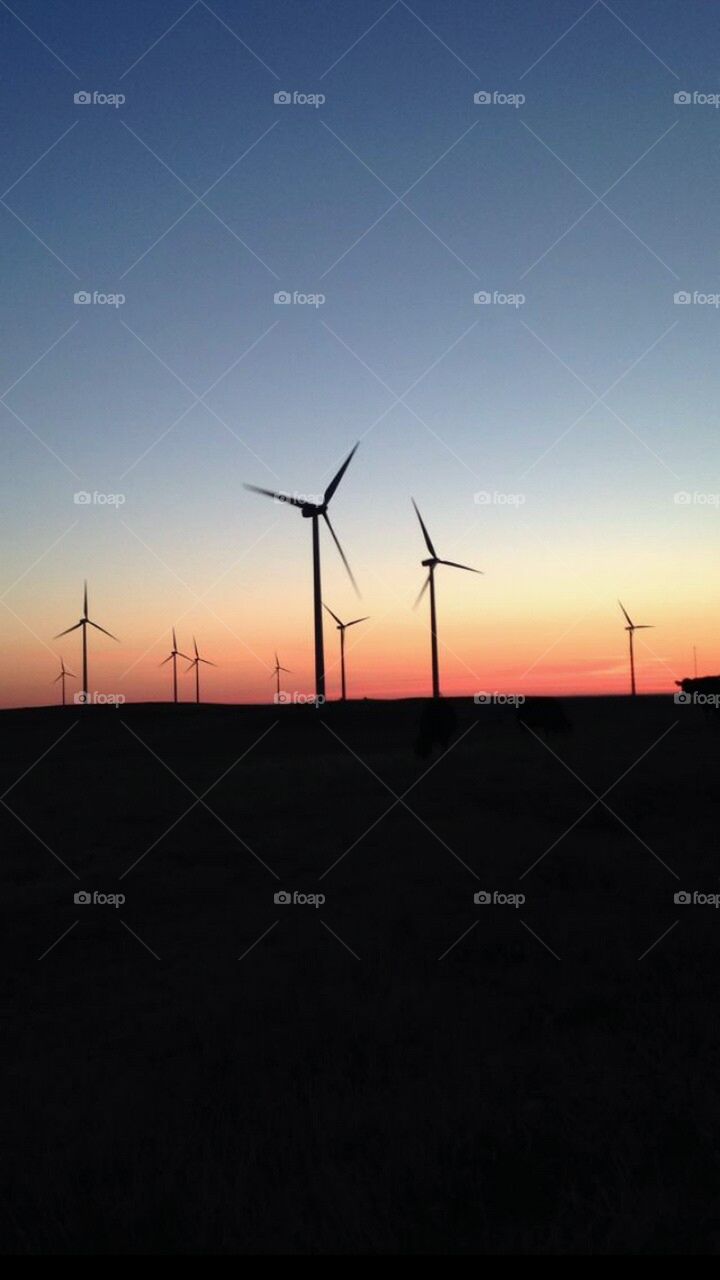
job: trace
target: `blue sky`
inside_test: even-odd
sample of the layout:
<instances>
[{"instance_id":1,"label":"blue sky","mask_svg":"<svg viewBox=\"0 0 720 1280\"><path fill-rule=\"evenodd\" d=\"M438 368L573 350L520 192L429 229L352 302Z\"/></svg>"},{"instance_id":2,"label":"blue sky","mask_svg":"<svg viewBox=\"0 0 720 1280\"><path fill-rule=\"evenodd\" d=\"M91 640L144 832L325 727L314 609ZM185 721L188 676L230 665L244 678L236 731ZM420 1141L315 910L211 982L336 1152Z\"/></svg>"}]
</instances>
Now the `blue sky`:
<instances>
[{"instance_id":1,"label":"blue sky","mask_svg":"<svg viewBox=\"0 0 720 1280\"><path fill-rule=\"evenodd\" d=\"M561 633L574 609L565 569L596 579L598 595L632 591L651 611L668 605L667 572L707 649L719 639L705 575L716 545L718 473L717 306L674 303L676 291L718 292L718 110L707 103L676 104L675 93L719 93L717 12L707 3L486 3L197 3L28 3L0 4L3 204L2 488L10 663L5 701L20 678L25 701L51 659L44 644L74 605L78 580L90 575L142 655L192 596L239 558L204 625L212 637L233 609L233 632L255 626L245 658L252 668L274 639L257 621L284 601L284 621L302 669L310 632L306 547L287 519L242 489L242 481L315 491L358 438L363 446L344 485L336 520L380 608L417 588L417 534L408 500L411 492L442 529L448 555L460 550L506 586L465 615L464 583L448 588L457 631L521 618L528 582L545 584L546 624ZM122 507L73 504L78 490L123 495ZM473 502L477 490L524 495L521 508ZM345 604L347 587L329 548L324 559L329 586ZM522 106L474 103L479 90L525 96ZM125 95L122 106L74 103L79 91ZM122 306L74 303L80 291L125 295ZM279 290L324 296L322 306L274 303ZM474 304L480 291L524 296L522 305ZM274 103L280 90L326 97L322 105ZM235 694L256 696L255 676L238 665ZM676 490L711 496L677 508Z\"/></svg>"}]
</instances>

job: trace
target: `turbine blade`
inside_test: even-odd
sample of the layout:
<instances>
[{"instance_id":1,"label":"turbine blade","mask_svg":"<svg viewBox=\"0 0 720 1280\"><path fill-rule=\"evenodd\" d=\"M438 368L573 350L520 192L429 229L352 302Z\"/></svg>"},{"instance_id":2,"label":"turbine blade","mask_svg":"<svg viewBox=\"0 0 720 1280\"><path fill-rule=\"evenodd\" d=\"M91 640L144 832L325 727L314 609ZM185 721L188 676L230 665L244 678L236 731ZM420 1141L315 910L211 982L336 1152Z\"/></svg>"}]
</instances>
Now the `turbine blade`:
<instances>
[{"instance_id":1,"label":"turbine blade","mask_svg":"<svg viewBox=\"0 0 720 1280\"><path fill-rule=\"evenodd\" d=\"M428 574L424 584L413 606L413 610L417 608L421 601L430 584L430 575Z\"/></svg>"},{"instance_id":2,"label":"turbine blade","mask_svg":"<svg viewBox=\"0 0 720 1280\"><path fill-rule=\"evenodd\" d=\"M60 638L65 635L66 635L82 626L83 625L83 621L78 622L78 623L55 636L54 638Z\"/></svg>"},{"instance_id":3,"label":"turbine blade","mask_svg":"<svg viewBox=\"0 0 720 1280\"><path fill-rule=\"evenodd\" d=\"M64 674L66 674L65 672L61 672L52 682L52 683L56 683L62 679Z\"/></svg>"},{"instance_id":4,"label":"turbine blade","mask_svg":"<svg viewBox=\"0 0 720 1280\"><path fill-rule=\"evenodd\" d=\"M218 665L213 662L199 657L196 660L200 663L207 665L211 665L215 667Z\"/></svg>"},{"instance_id":5,"label":"turbine blade","mask_svg":"<svg viewBox=\"0 0 720 1280\"><path fill-rule=\"evenodd\" d=\"M244 484L244 488L248 490L301 508L304 505L302 501L294 497L257 486L249 484Z\"/></svg>"},{"instance_id":6,"label":"turbine blade","mask_svg":"<svg viewBox=\"0 0 720 1280\"><path fill-rule=\"evenodd\" d=\"M85 580L84 585L84 617L88 619L88 599L87 580Z\"/></svg>"},{"instance_id":7,"label":"turbine blade","mask_svg":"<svg viewBox=\"0 0 720 1280\"><path fill-rule=\"evenodd\" d=\"M173 626L172 631L173 650L177 650L177 646L175 629Z\"/></svg>"},{"instance_id":8,"label":"turbine blade","mask_svg":"<svg viewBox=\"0 0 720 1280\"><path fill-rule=\"evenodd\" d=\"M292 673L291 669L288 669L280 667L279 670L285 673L290 674Z\"/></svg>"},{"instance_id":9,"label":"turbine blade","mask_svg":"<svg viewBox=\"0 0 720 1280\"><path fill-rule=\"evenodd\" d=\"M345 626L349 627L353 625L356 625L361 622L369 619L369 616L368 616L353 620Z\"/></svg>"},{"instance_id":10,"label":"turbine blade","mask_svg":"<svg viewBox=\"0 0 720 1280\"><path fill-rule=\"evenodd\" d=\"M189 672L189 671L195 667L196 663L192 660L186 669L185 668L185 673Z\"/></svg>"},{"instance_id":11,"label":"turbine blade","mask_svg":"<svg viewBox=\"0 0 720 1280\"><path fill-rule=\"evenodd\" d=\"M115 641L119 643L118 638L111 633L92 621L88 619L88 623L96 629L100 631L104 634L111 638Z\"/></svg>"},{"instance_id":12,"label":"turbine blade","mask_svg":"<svg viewBox=\"0 0 720 1280\"><path fill-rule=\"evenodd\" d=\"M342 628L343 624L337 615L325 604L322 605L327 611L331 615L338 625Z\"/></svg>"},{"instance_id":13,"label":"turbine blade","mask_svg":"<svg viewBox=\"0 0 720 1280\"><path fill-rule=\"evenodd\" d=\"M353 574L344 552L338 539L328 516L327 512L323 512L323 517L326 523L338 550L351 582L358 597L360 596L360 592Z\"/></svg>"},{"instance_id":14,"label":"turbine blade","mask_svg":"<svg viewBox=\"0 0 720 1280\"><path fill-rule=\"evenodd\" d=\"M637 625L633 627L634 630L647 629L655 629L654 624L643 624L641 625Z\"/></svg>"},{"instance_id":15,"label":"turbine blade","mask_svg":"<svg viewBox=\"0 0 720 1280\"><path fill-rule=\"evenodd\" d=\"M177 651L177 655L189 662L193 663L194 661L190 656L185 654L180 651Z\"/></svg>"},{"instance_id":16,"label":"turbine blade","mask_svg":"<svg viewBox=\"0 0 720 1280\"><path fill-rule=\"evenodd\" d=\"M196 658L199 657L198 649L196 640L194 636L193 637L193 641L195 656Z\"/></svg>"},{"instance_id":17,"label":"turbine blade","mask_svg":"<svg viewBox=\"0 0 720 1280\"><path fill-rule=\"evenodd\" d=\"M64 669L63 675L64 674L71 677L72 678L77 678L77 676L73 673L67 669Z\"/></svg>"},{"instance_id":18,"label":"turbine blade","mask_svg":"<svg viewBox=\"0 0 720 1280\"><path fill-rule=\"evenodd\" d=\"M620 600L617 601L628 623L632 627L634 625L629 615Z\"/></svg>"},{"instance_id":19,"label":"turbine blade","mask_svg":"<svg viewBox=\"0 0 720 1280\"><path fill-rule=\"evenodd\" d=\"M427 548L433 558L438 559L437 554L431 540L427 529L421 516L417 505L412 498L413 505L419 521Z\"/></svg>"},{"instance_id":20,"label":"turbine blade","mask_svg":"<svg viewBox=\"0 0 720 1280\"><path fill-rule=\"evenodd\" d=\"M359 441L353 448L348 456L340 468L327 487L324 494L324 504L329 503L337 488L355 453L359 445Z\"/></svg>"},{"instance_id":21,"label":"turbine blade","mask_svg":"<svg viewBox=\"0 0 720 1280\"><path fill-rule=\"evenodd\" d=\"M483 576L483 572L462 564L445 560L440 560L439 563L472 572Z\"/></svg>"},{"instance_id":22,"label":"turbine blade","mask_svg":"<svg viewBox=\"0 0 720 1280\"><path fill-rule=\"evenodd\" d=\"M160 667L164 665L168 662L172 660L173 655L171 654L159 664Z\"/></svg>"}]
</instances>

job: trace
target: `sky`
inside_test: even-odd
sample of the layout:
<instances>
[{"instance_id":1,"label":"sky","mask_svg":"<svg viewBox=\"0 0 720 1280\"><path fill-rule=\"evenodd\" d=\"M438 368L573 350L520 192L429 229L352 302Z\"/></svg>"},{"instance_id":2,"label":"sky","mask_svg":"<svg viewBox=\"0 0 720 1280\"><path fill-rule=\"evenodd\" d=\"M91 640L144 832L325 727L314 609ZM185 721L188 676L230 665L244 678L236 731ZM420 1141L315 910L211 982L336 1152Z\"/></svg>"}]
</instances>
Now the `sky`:
<instances>
[{"instance_id":1,"label":"sky","mask_svg":"<svg viewBox=\"0 0 720 1280\"><path fill-rule=\"evenodd\" d=\"M211 701L268 701L277 650L290 697L313 691L311 526L297 511L244 490L247 482L291 493L320 493L356 441L361 445L332 502L333 521L363 593L358 601L330 538L323 537L323 598L342 619L370 616L347 637L349 696L405 697L430 691L428 597L414 610L426 552L410 500L414 496L441 556L482 569L482 578L444 567L437 572L442 691L447 695L626 692L627 640L618 597L636 622L639 690L668 691L683 676L720 670L717 551L720 496L718 362L720 323L717 8L702 1L446 0L319 2L14 0L0 5L2 135L0 421L3 435L0 707L53 702L60 657L79 676L80 634L52 638L80 618L84 578L89 580L90 615L120 641L92 632L89 689L137 700L169 697L171 630L218 665L203 668L203 695ZM325 637L329 695L339 690L338 637L330 618ZM182 663L181 697L194 695Z\"/></svg>"}]
</instances>

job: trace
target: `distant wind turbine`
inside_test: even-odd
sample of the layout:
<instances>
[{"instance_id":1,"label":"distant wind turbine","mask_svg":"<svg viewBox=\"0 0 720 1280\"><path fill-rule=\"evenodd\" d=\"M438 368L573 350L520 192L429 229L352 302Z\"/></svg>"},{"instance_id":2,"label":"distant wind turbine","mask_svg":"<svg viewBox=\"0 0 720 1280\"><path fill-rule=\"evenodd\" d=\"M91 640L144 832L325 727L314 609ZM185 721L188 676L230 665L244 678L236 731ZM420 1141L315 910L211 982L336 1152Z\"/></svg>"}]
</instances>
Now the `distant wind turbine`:
<instances>
[{"instance_id":1,"label":"distant wind turbine","mask_svg":"<svg viewBox=\"0 0 720 1280\"><path fill-rule=\"evenodd\" d=\"M88 598L87 581L84 582L84 590L83 615L75 625L58 634L55 639L60 638L82 627L82 651L83 673L82 679L83 687L81 694L81 701L87 704L88 694L88 668L87 645L87 626L93 627L119 643L116 637L93 621L88 618Z\"/></svg>"},{"instance_id":2,"label":"distant wind turbine","mask_svg":"<svg viewBox=\"0 0 720 1280\"><path fill-rule=\"evenodd\" d=\"M193 636L193 641L195 657L190 660L190 664L186 669L186 673L194 667L195 671L196 697L196 703L200 704L199 664L216 666L217 664L203 658L199 654L196 640Z\"/></svg>"},{"instance_id":3,"label":"distant wind turbine","mask_svg":"<svg viewBox=\"0 0 720 1280\"><path fill-rule=\"evenodd\" d=\"M631 673L631 696L636 696L636 685L634 655L634 631L644 629L655 629L651 624L634 624L623 605L621 601L617 600L628 624L625 629L628 632L629 638L630 669Z\"/></svg>"},{"instance_id":4,"label":"distant wind turbine","mask_svg":"<svg viewBox=\"0 0 720 1280\"><path fill-rule=\"evenodd\" d=\"M418 518L430 557L422 561L422 565L428 569L428 576L415 602L414 608L418 606L429 586L430 592L431 649L432 663L432 676L433 698L440 698L436 605L434 573L438 563L478 574L483 572L465 565L445 560L439 558L434 547L414 499L413 505Z\"/></svg>"},{"instance_id":5,"label":"distant wind turbine","mask_svg":"<svg viewBox=\"0 0 720 1280\"><path fill-rule=\"evenodd\" d=\"M320 503L314 503L295 496L286 495L253 485L244 485L247 489L300 508L302 516L312 520L314 607L315 672L316 697L325 700L325 679L320 552L319 519L323 519L327 525L356 593L360 594L347 559L327 514L327 507L359 445L356 444L326 489Z\"/></svg>"},{"instance_id":6,"label":"distant wind turbine","mask_svg":"<svg viewBox=\"0 0 720 1280\"><path fill-rule=\"evenodd\" d=\"M280 672L291 674L290 670L283 667L279 664L279 660L277 652L275 654L275 665L271 677L276 677L276 701L280 702Z\"/></svg>"},{"instance_id":7,"label":"distant wind turbine","mask_svg":"<svg viewBox=\"0 0 720 1280\"><path fill-rule=\"evenodd\" d=\"M62 681L61 687L62 693L62 705L66 706L66 701L65 678L68 676L74 679L77 678L73 673L64 667L64 661L62 657L60 658L61 668L60 673L52 683L56 683Z\"/></svg>"},{"instance_id":8,"label":"distant wind turbine","mask_svg":"<svg viewBox=\"0 0 720 1280\"><path fill-rule=\"evenodd\" d=\"M178 700L177 671L177 656L181 657L192 664L192 659L177 649L175 629L173 627L172 632L172 649L168 657L159 664L161 666L172 660L173 666L173 700L176 704Z\"/></svg>"},{"instance_id":9,"label":"distant wind turbine","mask_svg":"<svg viewBox=\"0 0 720 1280\"><path fill-rule=\"evenodd\" d=\"M366 617L359 618L344 624L329 607L325 605L326 610L333 618L337 624L337 628L340 633L341 671L341 699L344 703L346 699L345 649L345 631L349 627L369 619Z\"/></svg>"}]
</instances>

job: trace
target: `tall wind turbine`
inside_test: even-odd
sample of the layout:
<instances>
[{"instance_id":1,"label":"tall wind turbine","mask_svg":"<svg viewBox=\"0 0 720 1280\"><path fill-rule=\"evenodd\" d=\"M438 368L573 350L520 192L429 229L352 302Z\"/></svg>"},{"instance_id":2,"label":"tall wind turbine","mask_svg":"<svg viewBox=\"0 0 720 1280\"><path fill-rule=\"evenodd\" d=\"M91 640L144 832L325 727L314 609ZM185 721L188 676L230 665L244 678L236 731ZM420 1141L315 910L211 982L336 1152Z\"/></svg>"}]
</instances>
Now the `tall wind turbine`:
<instances>
[{"instance_id":1,"label":"tall wind turbine","mask_svg":"<svg viewBox=\"0 0 720 1280\"><path fill-rule=\"evenodd\" d=\"M651 624L634 624L628 614L621 601L617 600L628 624L625 630L628 632L629 638L630 669L631 673L631 696L636 696L636 685L634 655L634 631L644 629L655 629Z\"/></svg>"},{"instance_id":2,"label":"tall wind turbine","mask_svg":"<svg viewBox=\"0 0 720 1280\"><path fill-rule=\"evenodd\" d=\"M298 497L286 495L252 485L244 485L245 488L299 508L303 517L312 520L314 609L315 672L316 698L325 700L325 678L322 607L319 524L320 517L325 521L355 590L359 596L358 588L346 557L327 514L327 508L357 448L357 443L326 488L321 503L313 503Z\"/></svg>"},{"instance_id":3,"label":"tall wind turbine","mask_svg":"<svg viewBox=\"0 0 720 1280\"><path fill-rule=\"evenodd\" d=\"M278 656L276 651L275 656L275 666L272 673L271 678L274 676L276 679L276 701L280 702L280 673L283 672L289 674L291 673L290 669L286 669L280 665Z\"/></svg>"},{"instance_id":4,"label":"tall wind turbine","mask_svg":"<svg viewBox=\"0 0 720 1280\"><path fill-rule=\"evenodd\" d=\"M176 634L173 626L172 633L172 649L168 657L159 664L161 666L172 660L173 664L173 700L176 704L178 700L177 671L177 657L179 656L192 664L192 659L177 649Z\"/></svg>"},{"instance_id":5,"label":"tall wind turbine","mask_svg":"<svg viewBox=\"0 0 720 1280\"><path fill-rule=\"evenodd\" d=\"M196 697L196 704L200 703L199 666L201 664L216 666L217 664L203 658L199 654L196 640L193 636L193 641L195 657L190 660L190 664L186 669L186 673L194 667L195 671Z\"/></svg>"},{"instance_id":6,"label":"tall wind turbine","mask_svg":"<svg viewBox=\"0 0 720 1280\"><path fill-rule=\"evenodd\" d=\"M64 667L64 661L61 656L61 668L60 673L52 683L56 683L62 681L61 687L62 691L62 705L66 706L66 701L65 678L68 676L72 678L77 678L73 673Z\"/></svg>"},{"instance_id":7,"label":"tall wind turbine","mask_svg":"<svg viewBox=\"0 0 720 1280\"><path fill-rule=\"evenodd\" d=\"M91 626L119 643L116 637L93 621L88 618L88 599L87 580L84 585L83 617L76 624L55 636L56 639L68 634L77 629L82 627L82 635L83 687L81 695L81 701L86 704L88 696L88 669L87 646L87 626Z\"/></svg>"},{"instance_id":8,"label":"tall wind turbine","mask_svg":"<svg viewBox=\"0 0 720 1280\"><path fill-rule=\"evenodd\" d=\"M434 574L438 563L478 574L483 572L471 567L439 558L434 547L416 504L413 498L413 505L419 521L427 548L430 554L429 558L422 561L422 565L428 569L428 576L415 602L416 608L429 586L430 592L431 650L432 660L432 676L433 698L440 698L436 607L435 584Z\"/></svg>"},{"instance_id":9,"label":"tall wind turbine","mask_svg":"<svg viewBox=\"0 0 720 1280\"><path fill-rule=\"evenodd\" d=\"M337 624L337 628L340 633L341 669L341 699L344 703L346 699L345 649L345 632L348 627L355 625L363 621L368 620L368 616L353 620L347 623L343 623L326 604L325 607Z\"/></svg>"}]
</instances>

